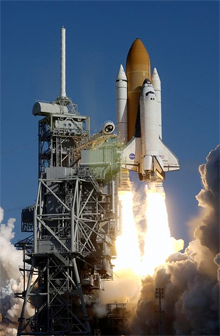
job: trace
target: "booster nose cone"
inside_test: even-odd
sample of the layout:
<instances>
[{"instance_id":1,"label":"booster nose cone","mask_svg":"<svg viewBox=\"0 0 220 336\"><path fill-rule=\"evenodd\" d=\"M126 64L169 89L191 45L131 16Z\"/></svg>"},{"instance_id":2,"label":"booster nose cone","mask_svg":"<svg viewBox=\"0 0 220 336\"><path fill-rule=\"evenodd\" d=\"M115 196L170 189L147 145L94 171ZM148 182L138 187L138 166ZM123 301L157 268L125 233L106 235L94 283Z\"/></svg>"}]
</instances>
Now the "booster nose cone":
<instances>
[{"instance_id":1,"label":"booster nose cone","mask_svg":"<svg viewBox=\"0 0 220 336\"><path fill-rule=\"evenodd\" d=\"M156 91L157 90L161 90L161 81L156 68L154 68L152 76L152 83Z\"/></svg>"},{"instance_id":2,"label":"booster nose cone","mask_svg":"<svg viewBox=\"0 0 220 336\"><path fill-rule=\"evenodd\" d=\"M122 63L120 66L116 80L117 81L121 80L126 81L127 81L127 79Z\"/></svg>"},{"instance_id":3,"label":"booster nose cone","mask_svg":"<svg viewBox=\"0 0 220 336\"><path fill-rule=\"evenodd\" d=\"M128 53L126 64L126 72L128 83L128 142L134 134L137 116L138 107L141 90L143 82L148 77L151 81L151 74L150 59L147 51L141 40L137 38L132 45Z\"/></svg>"}]
</instances>

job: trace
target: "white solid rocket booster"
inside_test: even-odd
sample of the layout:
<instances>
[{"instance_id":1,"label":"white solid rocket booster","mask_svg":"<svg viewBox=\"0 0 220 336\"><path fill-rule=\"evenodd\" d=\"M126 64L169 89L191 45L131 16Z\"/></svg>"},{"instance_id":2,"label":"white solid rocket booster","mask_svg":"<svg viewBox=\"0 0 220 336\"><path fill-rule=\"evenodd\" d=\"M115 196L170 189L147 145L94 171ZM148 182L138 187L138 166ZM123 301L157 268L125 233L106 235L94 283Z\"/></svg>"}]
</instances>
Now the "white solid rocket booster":
<instances>
[{"instance_id":1,"label":"white solid rocket booster","mask_svg":"<svg viewBox=\"0 0 220 336\"><path fill-rule=\"evenodd\" d=\"M119 137L119 138L123 143L127 143L127 78L124 69L122 65L120 65L119 71L116 80L116 106L117 126L117 133Z\"/></svg>"},{"instance_id":2,"label":"white solid rocket booster","mask_svg":"<svg viewBox=\"0 0 220 336\"><path fill-rule=\"evenodd\" d=\"M154 68L152 76L152 82L155 92L157 99L158 104L157 107L157 114L158 118L157 123L159 128L159 132L158 133L161 140L162 138L162 122L161 99L161 81L156 68Z\"/></svg>"}]
</instances>

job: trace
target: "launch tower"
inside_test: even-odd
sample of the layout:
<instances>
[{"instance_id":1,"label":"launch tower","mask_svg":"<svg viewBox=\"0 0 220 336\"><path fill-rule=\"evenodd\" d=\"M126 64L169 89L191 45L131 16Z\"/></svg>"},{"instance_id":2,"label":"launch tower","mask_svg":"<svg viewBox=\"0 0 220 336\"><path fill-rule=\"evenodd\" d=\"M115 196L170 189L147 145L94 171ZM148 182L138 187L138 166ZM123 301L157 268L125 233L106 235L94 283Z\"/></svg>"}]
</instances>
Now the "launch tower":
<instances>
[{"instance_id":1,"label":"launch tower","mask_svg":"<svg viewBox=\"0 0 220 336\"><path fill-rule=\"evenodd\" d=\"M112 134L114 130L113 122L107 122L99 133L91 136L89 117L80 115L77 110L77 106L66 96L65 79L65 28L61 28L61 93L59 98L51 103L38 102L34 104L33 115L42 117L39 121L39 182L36 203L32 206L22 210L22 220L21 227L23 232L32 232L31 236L17 243L16 248L24 250L24 266L22 270L26 282L23 292L16 294L24 300L21 314L19 321L18 336L23 335L88 335L91 331L86 305L88 295L101 288L102 282L106 279L112 279L113 273L111 260L115 257L115 240L117 233L116 216L116 188L115 177L119 167L119 156L116 143L116 136ZM34 315L27 317L26 310L29 303L34 307Z\"/></svg>"}]
</instances>

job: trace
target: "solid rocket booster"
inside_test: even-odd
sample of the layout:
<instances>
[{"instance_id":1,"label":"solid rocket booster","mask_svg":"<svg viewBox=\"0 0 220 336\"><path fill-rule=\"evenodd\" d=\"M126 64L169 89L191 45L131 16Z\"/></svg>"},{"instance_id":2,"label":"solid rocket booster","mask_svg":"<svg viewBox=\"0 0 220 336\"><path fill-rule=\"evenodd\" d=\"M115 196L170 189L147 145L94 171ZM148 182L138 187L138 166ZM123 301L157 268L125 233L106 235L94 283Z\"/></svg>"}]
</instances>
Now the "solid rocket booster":
<instances>
[{"instance_id":1,"label":"solid rocket booster","mask_svg":"<svg viewBox=\"0 0 220 336\"><path fill-rule=\"evenodd\" d=\"M179 170L179 165L177 157L166 147L162 141L162 121L161 98L161 82L156 67L153 71L152 78L150 71L150 61L149 56L142 42L137 38L129 50L127 61L127 78L121 65L119 71L116 81L117 113L117 132L120 139L126 143L126 121L127 123L127 138L128 142L123 151L122 156L122 168L138 172L140 180L148 181L160 182L165 179L165 172L170 171ZM125 89L127 84L127 102Z\"/></svg>"},{"instance_id":2,"label":"solid rocket booster","mask_svg":"<svg viewBox=\"0 0 220 336\"><path fill-rule=\"evenodd\" d=\"M161 140L162 138L162 121L161 98L161 83L160 78L156 69L157 68L154 68L152 76L152 82L155 92L158 104L157 107L157 111L158 119L157 121L159 129L159 136Z\"/></svg>"},{"instance_id":3,"label":"solid rocket booster","mask_svg":"<svg viewBox=\"0 0 220 336\"><path fill-rule=\"evenodd\" d=\"M117 122L117 133L120 140L125 144L127 143L127 78L122 65L120 65L119 71L116 80L116 108L117 114L116 112Z\"/></svg>"}]
</instances>

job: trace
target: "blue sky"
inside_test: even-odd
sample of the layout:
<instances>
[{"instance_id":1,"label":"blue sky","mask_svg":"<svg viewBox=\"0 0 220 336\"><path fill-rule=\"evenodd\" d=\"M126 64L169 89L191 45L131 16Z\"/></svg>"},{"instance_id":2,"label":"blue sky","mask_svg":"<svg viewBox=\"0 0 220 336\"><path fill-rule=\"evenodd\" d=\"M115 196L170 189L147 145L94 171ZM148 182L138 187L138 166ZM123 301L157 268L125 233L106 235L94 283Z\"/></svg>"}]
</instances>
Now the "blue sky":
<instances>
[{"instance_id":1,"label":"blue sky","mask_svg":"<svg viewBox=\"0 0 220 336\"><path fill-rule=\"evenodd\" d=\"M38 117L32 117L32 107L36 100L53 101L60 93L60 28L64 25L67 30L67 95L72 98L73 102L78 104L80 113L91 117L92 132L100 130L104 121L110 119L115 121L115 79L121 62L125 67L127 53L135 38L139 37L145 45L149 53L152 66L157 68L162 84L163 141L179 158L181 171L167 174L165 186L171 231L175 237L189 239L187 233L188 228L186 223L200 212L195 197L202 187L197 167L204 162L207 155L219 142L219 3L215 1L108 1L61 1L31 1L17 2L6 1L1 3L1 205L5 211L5 221L10 217L16 218L16 236L15 241L24 237L20 232L20 213L22 208L35 202L37 189L38 151L37 147Z\"/></svg>"}]
</instances>

